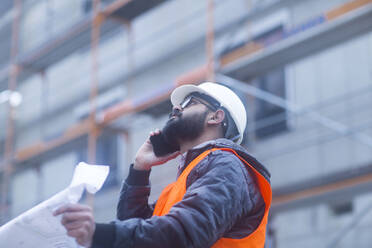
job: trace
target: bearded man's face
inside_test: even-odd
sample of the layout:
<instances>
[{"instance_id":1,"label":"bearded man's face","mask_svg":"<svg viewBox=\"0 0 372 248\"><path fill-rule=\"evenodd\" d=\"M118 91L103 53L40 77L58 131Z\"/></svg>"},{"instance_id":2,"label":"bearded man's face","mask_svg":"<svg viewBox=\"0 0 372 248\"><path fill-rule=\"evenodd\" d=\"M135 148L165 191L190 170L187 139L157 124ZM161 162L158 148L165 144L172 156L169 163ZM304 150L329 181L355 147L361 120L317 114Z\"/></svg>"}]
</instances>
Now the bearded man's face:
<instances>
[{"instance_id":1,"label":"bearded man's face","mask_svg":"<svg viewBox=\"0 0 372 248\"><path fill-rule=\"evenodd\" d=\"M172 111L172 114L164 127L162 132L167 142L173 146L179 147L180 142L185 141L191 141L199 137L204 131L204 124L209 110L203 110L205 111L184 114L183 111Z\"/></svg>"}]
</instances>

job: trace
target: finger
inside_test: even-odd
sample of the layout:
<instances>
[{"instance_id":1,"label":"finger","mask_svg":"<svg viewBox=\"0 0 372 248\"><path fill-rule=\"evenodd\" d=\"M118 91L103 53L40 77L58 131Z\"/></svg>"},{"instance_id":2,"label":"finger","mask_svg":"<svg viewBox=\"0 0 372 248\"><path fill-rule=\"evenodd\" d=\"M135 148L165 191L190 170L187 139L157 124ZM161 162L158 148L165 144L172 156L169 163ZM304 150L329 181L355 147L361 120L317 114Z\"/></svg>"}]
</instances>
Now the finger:
<instances>
[{"instance_id":1,"label":"finger","mask_svg":"<svg viewBox=\"0 0 372 248\"><path fill-rule=\"evenodd\" d=\"M55 216L64 213L69 212L86 211L92 211L92 208L90 206L79 204L66 204L59 208L55 211L54 211L53 215Z\"/></svg>"},{"instance_id":2,"label":"finger","mask_svg":"<svg viewBox=\"0 0 372 248\"><path fill-rule=\"evenodd\" d=\"M81 246L85 247L85 239L81 238L76 238L76 242Z\"/></svg>"},{"instance_id":3,"label":"finger","mask_svg":"<svg viewBox=\"0 0 372 248\"><path fill-rule=\"evenodd\" d=\"M93 221L93 217L90 212L67 212L69 213L65 213L62 218L61 223L64 225L71 222L80 221Z\"/></svg>"},{"instance_id":4,"label":"finger","mask_svg":"<svg viewBox=\"0 0 372 248\"><path fill-rule=\"evenodd\" d=\"M94 224L92 222L88 221L78 221L74 222L68 223L64 225L67 231L71 231L79 229L86 230L88 232L94 228Z\"/></svg>"},{"instance_id":5,"label":"finger","mask_svg":"<svg viewBox=\"0 0 372 248\"><path fill-rule=\"evenodd\" d=\"M82 221L73 221L71 222L65 223L64 226L68 231L71 230L75 229L82 228L84 225Z\"/></svg>"},{"instance_id":6,"label":"finger","mask_svg":"<svg viewBox=\"0 0 372 248\"><path fill-rule=\"evenodd\" d=\"M85 247L89 242L90 238L91 240L90 233L92 233L93 232L89 225L85 224L87 225L84 225L80 228L72 229L67 231L67 235L71 237L75 238L78 244Z\"/></svg>"},{"instance_id":7,"label":"finger","mask_svg":"<svg viewBox=\"0 0 372 248\"><path fill-rule=\"evenodd\" d=\"M89 233L85 230L81 228L79 228L77 229L69 230L67 233L68 236L78 239L84 240L85 238L88 234Z\"/></svg>"},{"instance_id":8,"label":"finger","mask_svg":"<svg viewBox=\"0 0 372 248\"><path fill-rule=\"evenodd\" d=\"M159 135L161 131L158 129L156 129L155 132L156 135Z\"/></svg>"},{"instance_id":9,"label":"finger","mask_svg":"<svg viewBox=\"0 0 372 248\"><path fill-rule=\"evenodd\" d=\"M151 141L149 137L145 142L147 144L151 144Z\"/></svg>"},{"instance_id":10,"label":"finger","mask_svg":"<svg viewBox=\"0 0 372 248\"><path fill-rule=\"evenodd\" d=\"M76 242L81 246L85 246L84 245L83 239L79 238L76 238Z\"/></svg>"},{"instance_id":11,"label":"finger","mask_svg":"<svg viewBox=\"0 0 372 248\"><path fill-rule=\"evenodd\" d=\"M80 245L85 246L91 242L88 241L91 241L93 233L94 233L94 224L87 222L81 222L79 227L75 228L66 229L67 231L68 236L70 236L76 239L76 240Z\"/></svg>"}]
</instances>

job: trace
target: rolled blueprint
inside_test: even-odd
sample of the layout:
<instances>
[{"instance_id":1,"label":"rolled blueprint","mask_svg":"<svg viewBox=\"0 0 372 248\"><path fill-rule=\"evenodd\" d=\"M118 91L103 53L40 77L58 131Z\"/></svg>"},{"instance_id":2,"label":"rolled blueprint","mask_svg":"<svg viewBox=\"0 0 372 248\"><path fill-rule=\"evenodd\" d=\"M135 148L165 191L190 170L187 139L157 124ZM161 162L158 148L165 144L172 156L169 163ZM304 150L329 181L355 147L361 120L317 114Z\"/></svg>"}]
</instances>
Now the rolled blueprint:
<instances>
[{"instance_id":1,"label":"rolled blueprint","mask_svg":"<svg viewBox=\"0 0 372 248\"><path fill-rule=\"evenodd\" d=\"M61 221L62 216L53 216L53 212L59 207L68 203L77 203L80 199L85 189L90 193L94 194L101 188L109 172L109 166L91 165L81 162L76 166L71 184L67 188L27 211L0 227L0 248L7 248L76 248L80 247L73 238L67 236L66 229L62 226Z\"/></svg>"}]
</instances>

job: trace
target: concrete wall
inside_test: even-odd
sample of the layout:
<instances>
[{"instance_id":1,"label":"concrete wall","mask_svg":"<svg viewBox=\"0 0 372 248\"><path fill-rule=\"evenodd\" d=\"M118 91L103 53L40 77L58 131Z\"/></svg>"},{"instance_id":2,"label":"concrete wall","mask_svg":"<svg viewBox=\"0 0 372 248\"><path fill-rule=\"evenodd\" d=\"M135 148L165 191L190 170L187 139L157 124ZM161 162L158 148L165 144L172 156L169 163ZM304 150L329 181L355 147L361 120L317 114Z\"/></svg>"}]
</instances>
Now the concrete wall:
<instances>
[{"instance_id":1,"label":"concrete wall","mask_svg":"<svg viewBox=\"0 0 372 248\"><path fill-rule=\"evenodd\" d=\"M290 91L289 99L301 107L308 107L334 98L349 93L368 88L359 95L342 98L332 104L327 104L316 109L317 112L352 128L369 122L371 127L371 119L372 94L371 90L372 82L372 64L371 60L372 32L292 64L287 67ZM272 183L274 187L281 186L351 168L371 164L372 158L371 147L361 143L349 137L337 136L337 132L331 130L312 120L309 116L303 115L294 118L290 131L268 140L254 144L251 149L264 164L269 167L272 174ZM319 205L295 210L277 215L274 221L274 225L277 229L277 237L278 247L326 247L339 233L341 228L353 221L361 211L366 212L366 216L346 235L336 247L369 247L371 239L365 234L371 225L371 209L364 209L370 202L371 194L364 194L350 200L354 206L351 212L336 216L331 210L330 205L326 203ZM337 5L347 1L310 1L295 5L289 9L292 23L296 24L313 15L330 7L330 3ZM370 128L366 128L361 132L371 136Z\"/></svg>"},{"instance_id":2,"label":"concrete wall","mask_svg":"<svg viewBox=\"0 0 372 248\"><path fill-rule=\"evenodd\" d=\"M322 142L325 138L335 136L337 132L325 127L313 120L307 115L302 115L295 118L290 132L256 144L253 148L258 157L262 159L268 166L272 164L291 167L286 161L297 161L303 163L302 167L294 166L300 171L305 168L311 168L306 176L322 174L344 169L353 166L364 165L372 160L369 147L349 137L336 137L326 142ZM291 78L294 95L289 97L295 104L301 107L308 107L318 103L329 101L339 96L365 89L372 85L371 62L368 57L372 54L367 48L371 46L372 34L368 34L291 65ZM359 94L342 99L316 109L317 113L341 123L351 128L371 121L371 110L367 106L371 105L371 95L367 90ZM274 185L281 185L292 181L280 177L273 180ZM295 144L305 144L312 141L313 145L307 145L305 150ZM298 173L293 173L294 180L302 180L301 176L297 179ZM313 165L322 165L314 171ZM283 155L274 155L279 151L283 151ZM286 147L294 149L288 150ZM275 172L276 168L272 168Z\"/></svg>"}]
</instances>

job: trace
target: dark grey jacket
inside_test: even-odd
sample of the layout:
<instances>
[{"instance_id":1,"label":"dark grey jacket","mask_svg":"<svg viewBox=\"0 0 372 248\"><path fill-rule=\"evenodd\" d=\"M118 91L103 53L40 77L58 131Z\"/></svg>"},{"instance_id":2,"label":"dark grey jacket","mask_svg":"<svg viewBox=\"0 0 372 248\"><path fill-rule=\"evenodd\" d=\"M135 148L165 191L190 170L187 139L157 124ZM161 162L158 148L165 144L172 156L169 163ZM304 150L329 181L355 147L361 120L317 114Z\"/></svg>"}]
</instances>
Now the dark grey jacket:
<instances>
[{"instance_id":1,"label":"dark grey jacket","mask_svg":"<svg viewBox=\"0 0 372 248\"><path fill-rule=\"evenodd\" d=\"M138 171L131 168L128 178L123 184L117 210L117 216L118 220L110 224L97 224L96 231L94 235L94 247L139 247L143 248L168 247L176 248L189 247L211 247L220 237L235 238L243 238L255 230L263 217L265 204L255 182L256 178L235 155L229 152L218 150L210 154L193 169L187 178L187 190L183 200L175 205L167 215L160 217L152 216L154 205L148 205L148 198L150 193L149 172ZM214 147L227 147L235 150L269 180L270 174L259 162L249 155L245 149L226 139L219 139L202 144L188 151L185 160L185 166L204 151ZM179 174L185 168L181 166Z\"/></svg>"}]
</instances>

